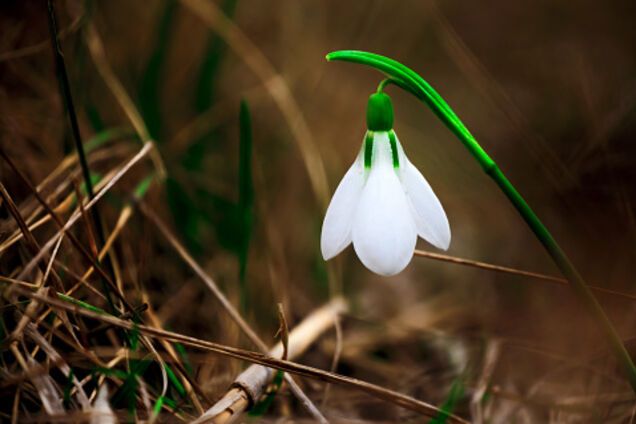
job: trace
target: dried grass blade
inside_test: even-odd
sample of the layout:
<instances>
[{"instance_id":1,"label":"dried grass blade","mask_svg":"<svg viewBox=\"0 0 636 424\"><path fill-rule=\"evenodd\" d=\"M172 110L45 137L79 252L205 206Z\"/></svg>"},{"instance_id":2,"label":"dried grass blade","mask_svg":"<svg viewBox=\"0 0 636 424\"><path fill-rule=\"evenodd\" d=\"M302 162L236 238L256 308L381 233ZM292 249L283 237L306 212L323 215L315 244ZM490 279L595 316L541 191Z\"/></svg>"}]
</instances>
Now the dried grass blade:
<instances>
[{"instance_id":1,"label":"dried grass blade","mask_svg":"<svg viewBox=\"0 0 636 424\"><path fill-rule=\"evenodd\" d=\"M139 325L104 314L99 314L53 298L34 293L22 288L16 287L15 291L21 295L39 300L57 309L76 312L81 315L127 329L137 328L140 332L154 338L161 338L229 357L247 361L273 368L319 380L338 384L356 389L382 400L419 413L425 416L434 417L444 413L448 418L448 422L467 424L468 422L460 417L450 414L446 414L435 406L401 393L361 380L330 372L293 362L280 360L258 352L249 351L199 339L173 332L158 329L144 325Z\"/></svg>"}]
</instances>

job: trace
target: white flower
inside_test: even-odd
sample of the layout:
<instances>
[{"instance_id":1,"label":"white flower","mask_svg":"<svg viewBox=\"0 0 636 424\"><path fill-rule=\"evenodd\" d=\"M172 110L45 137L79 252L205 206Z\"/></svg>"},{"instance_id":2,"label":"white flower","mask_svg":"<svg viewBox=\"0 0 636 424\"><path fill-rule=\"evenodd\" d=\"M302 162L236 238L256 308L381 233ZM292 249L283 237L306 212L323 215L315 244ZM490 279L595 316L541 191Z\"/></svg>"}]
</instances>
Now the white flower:
<instances>
[{"instance_id":1,"label":"white flower","mask_svg":"<svg viewBox=\"0 0 636 424\"><path fill-rule=\"evenodd\" d=\"M444 250L448 248L451 238L448 220L439 200L424 177L407 158L392 128L393 117L390 100L385 93L377 93L371 96L367 113L368 130L360 153L336 189L324 219L321 237L321 248L324 259L328 260L336 256L352 242L356 253L364 265L373 272L387 276L398 274L407 266L413 255L418 235L433 245ZM378 106L377 96L382 96Z\"/></svg>"}]
</instances>

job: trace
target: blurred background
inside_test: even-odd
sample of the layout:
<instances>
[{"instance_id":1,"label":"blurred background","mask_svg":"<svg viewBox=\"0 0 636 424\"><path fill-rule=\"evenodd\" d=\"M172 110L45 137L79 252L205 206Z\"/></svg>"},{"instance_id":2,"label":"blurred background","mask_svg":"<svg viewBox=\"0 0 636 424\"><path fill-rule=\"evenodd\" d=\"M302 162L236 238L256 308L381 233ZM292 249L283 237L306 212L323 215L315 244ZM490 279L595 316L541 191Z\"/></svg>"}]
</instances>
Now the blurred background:
<instances>
[{"instance_id":1,"label":"blurred background","mask_svg":"<svg viewBox=\"0 0 636 424\"><path fill-rule=\"evenodd\" d=\"M155 178L143 200L168 226L219 285L267 344L273 344L278 326L277 303L282 302L291 326L332 297L342 293L351 306L342 319L343 349L335 371L382 385L436 405L453 403L453 412L470 420L496 422L628 422L635 401L599 330L567 286L417 256L403 273L391 278L378 277L363 267L350 247L330 264L322 260L319 245L321 224L330 196L357 154L364 134L366 101L383 76L376 71L348 63L326 63L325 53L341 49L367 50L394 58L418 72L442 95L535 210L589 283L621 294L595 293L631 350L635 322L636 224L634 209L636 198L636 28L636 3L627 0L562 2L544 1L341 1L155 0L142 2L57 0L58 25L82 140L89 146L90 171L97 182L136 153L144 139L154 140L167 174L162 181L156 163L146 157L119 182L99 204L105 231L109 234L135 188L147 175ZM557 276L556 267L509 202L454 137L424 105L395 86L388 87L395 105L395 129L410 159L425 175L447 211L453 238L447 255ZM0 146L35 185L45 180L75 148L54 68L45 1L1 0L0 11ZM146 301L168 329L233 346L251 347L213 297L145 216L135 211L113 246L127 299L135 305ZM345 387L333 385L325 400L324 383L302 379L302 387L332 421L418 422L419 416ZM246 364L216 356L191 353L193 376L210 399L217 399ZM33 194L4 161L0 165L0 179L25 216L36 210ZM74 193L70 181L82 179L76 163L49 181L45 189L54 206ZM15 277L33 257L21 241L1 250L0 272ZM329 370L337 342L331 330L299 361ZM307 416L286 389L261 420ZM17 227L4 201L0 208L0 236L5 246ZM79 273L87 266L67 242L61 244L60 258ZM20 404L22 417L37 417L38 405L35 397ZM43 245L56 231L50 222L33 233ZM77 296L105 308L104 302L86 290ZM10 352L2 356L6 372L13 372ZM88 244L91 237L78 224L77 235ZM12 321L12 306L6 304L2 319ZM436 251L420 239L419 249ZM67 220L72 208L58 210ZM11 404L0 409L11 417ZM126 95L133 102L122 108Z\"/></svg>"}]
</instances>

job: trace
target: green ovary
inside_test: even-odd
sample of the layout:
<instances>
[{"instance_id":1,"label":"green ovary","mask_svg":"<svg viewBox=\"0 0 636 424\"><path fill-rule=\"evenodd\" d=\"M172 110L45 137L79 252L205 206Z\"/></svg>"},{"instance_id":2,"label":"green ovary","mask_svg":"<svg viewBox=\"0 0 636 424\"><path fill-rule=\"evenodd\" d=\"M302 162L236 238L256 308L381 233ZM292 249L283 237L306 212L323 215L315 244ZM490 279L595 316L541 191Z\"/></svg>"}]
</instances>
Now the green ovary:
<instances>
[{"instance_id":1,"label":"green ovary","mask_svg":"<svg viewBox=\"0 0 636 424\"><path fill-rule=\"evenodd\" d=\"M393 126L393 120L394 116L392 103L390 97L386 94L381 92L372 94L369 98L367 108L367 128L371 131L390 131Z\"/></svg>"}]
</instances>

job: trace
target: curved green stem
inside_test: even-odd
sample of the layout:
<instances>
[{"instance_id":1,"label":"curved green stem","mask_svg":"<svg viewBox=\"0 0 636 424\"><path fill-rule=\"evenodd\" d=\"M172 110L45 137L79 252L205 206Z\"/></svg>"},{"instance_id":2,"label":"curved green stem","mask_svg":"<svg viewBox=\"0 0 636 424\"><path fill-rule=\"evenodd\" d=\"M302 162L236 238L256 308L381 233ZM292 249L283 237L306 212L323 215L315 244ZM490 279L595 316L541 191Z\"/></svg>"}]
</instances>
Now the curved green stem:
<instances>
[{"instance_id":1,"label":"curved green stem","mask_svg":"<svg viewBox=\"0 0 636 424\"><path fill-rule=\"evenodd\" d=\"M481 146L442 97L418 74L401 63L386 57L368 52L347 50L329 53L326 57L328 61L347 61L370 66L384 73L390 81L412 94L425 103L464 145L485 171L495 182L508 198L523 218L550 255L563 274L567 278L579 299L596 320L605 334L616 357L623 367L632 389L636 392L636 367L621 340L618 333L583 279L546 227L503 173ZM380 85L382 89L387 83L385 79Z\"/></svg>"},{"instance_id":2,"label":"curved green stem","mask_svg":"<svg viewBox=\"0 0 636 424\"><path fill-rule=\"evenodd\" d=\"M394 82L395 81L390 78L385 78L379 83L377 88L375 92L379 93L383 92L387 85L394 83Z\"/></svg>"}]
</instances>

